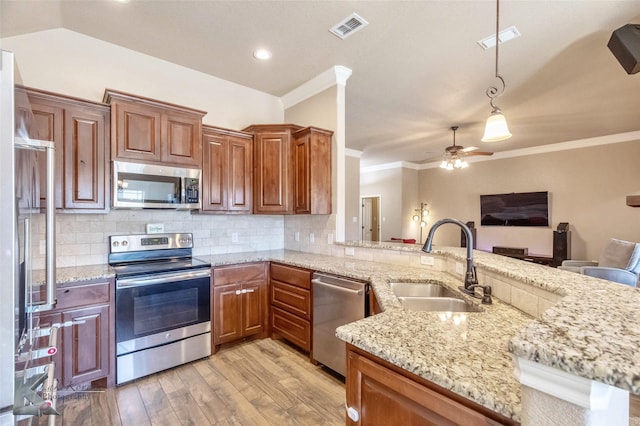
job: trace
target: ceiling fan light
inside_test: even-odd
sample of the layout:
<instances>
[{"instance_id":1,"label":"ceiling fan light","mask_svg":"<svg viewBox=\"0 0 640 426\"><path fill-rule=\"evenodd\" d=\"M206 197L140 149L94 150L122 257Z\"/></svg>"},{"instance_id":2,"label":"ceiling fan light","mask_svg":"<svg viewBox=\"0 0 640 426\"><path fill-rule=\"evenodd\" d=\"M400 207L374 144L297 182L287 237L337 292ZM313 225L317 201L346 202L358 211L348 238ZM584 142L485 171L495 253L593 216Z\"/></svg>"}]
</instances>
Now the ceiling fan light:
<instances>
[{"instance_id":1,"label":"ceiling fan light","mask_svg":"<svg viewBox=\"0 0 640 426\"><path fill-rule=\"evenodd\" d=\"M446 170L453 170L454 168L453 164L450 162L446 165L445 169L446 167Z\"/></svg>"},{"instance_id":2,"label":"ceiling fan light","mask_svg":"<svg viewBox=\"0 0 640 426\"><path fill-rule=\"evenodd\" d=\"M440 165L440 168L447 169L448 163L446 160L443 160Z\"/></svg>"},{"instance_id":3,"label":"ceiling fan light","mask_svg":"<svg viewBox=\"0 0 640 426\"><path fill-rule=\"evenodd\" d=\"M480 139L484 142L493 142L505 140L513 137L508 128L505 116L504 116L499 108L495 108L487 119L484 136Z\"/></svg>"},{"instance_id":4,"label":"ceiling fan light","mask_svg":"<svg viewBox=\"0 0 640 426\"><path fill-rule=\"evenodd\" d=\"M467 168L469 166L467 162L463 160L461 163L460 168Z\"/></svg>"}]
</instances>

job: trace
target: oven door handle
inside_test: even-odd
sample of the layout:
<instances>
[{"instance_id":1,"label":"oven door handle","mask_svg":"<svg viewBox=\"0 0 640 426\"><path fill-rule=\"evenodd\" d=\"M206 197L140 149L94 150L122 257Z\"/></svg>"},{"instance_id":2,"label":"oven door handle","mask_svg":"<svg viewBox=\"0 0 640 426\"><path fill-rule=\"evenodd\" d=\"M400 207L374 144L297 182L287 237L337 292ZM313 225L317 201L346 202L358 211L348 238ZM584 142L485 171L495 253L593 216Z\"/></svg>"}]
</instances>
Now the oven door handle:
<instances>
[{"instance_id":1,"label":"oven door handle","mask_svg":"<svg viewBox=\"0 0 640 426\"><path fill-rule=\"evenodd\" d=\"M185 271L169 273L155 274L147 276L139 276L128 278L116 279L116 287L119 288L142 286L157 284L161 284L188 280L200 278L206 278L211 276L211 269L203 269L205 270Z\"/></svg>"}]
</instances>

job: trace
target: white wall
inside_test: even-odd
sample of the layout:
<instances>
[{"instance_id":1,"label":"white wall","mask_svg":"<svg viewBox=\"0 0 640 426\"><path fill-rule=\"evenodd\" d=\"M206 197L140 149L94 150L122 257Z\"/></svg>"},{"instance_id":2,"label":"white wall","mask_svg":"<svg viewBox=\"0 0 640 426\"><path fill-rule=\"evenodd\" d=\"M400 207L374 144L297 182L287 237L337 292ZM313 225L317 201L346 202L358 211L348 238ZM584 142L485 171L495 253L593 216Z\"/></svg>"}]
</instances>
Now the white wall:
<instances>
[{"instance_id":1,"label":"white wall","mask_svg":"<svg viewBox=\"0 0 640 426\"><path fill-rule=\"evenodd\" d=\"M3 49L14 52L24 85L93 101L101 102L106 88L122 91L206 111L203 123L234 129L241 129L253 123L279 123L283 121L284 113L280 98L159 59L65 29L59 28L45 31L4 38L0 42Z\"/></svg>"}]
</instances>

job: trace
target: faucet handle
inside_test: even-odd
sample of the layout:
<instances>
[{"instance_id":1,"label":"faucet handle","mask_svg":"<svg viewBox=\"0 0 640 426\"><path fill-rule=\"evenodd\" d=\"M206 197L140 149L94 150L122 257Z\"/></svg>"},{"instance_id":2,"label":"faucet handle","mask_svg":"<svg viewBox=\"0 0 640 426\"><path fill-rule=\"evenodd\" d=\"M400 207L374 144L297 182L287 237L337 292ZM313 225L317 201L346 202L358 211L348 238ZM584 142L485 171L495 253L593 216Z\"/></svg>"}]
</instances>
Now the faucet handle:
<instances>
[{"instance_id":1,"label":"faucet handle","mask_svg":"<svg viewBox=\"0 0 640 426\"><path fill-rule=\"evenodd\" d=\"M492 297L491 299L492 290L491 286L487 285L486 286L482 286L483 292L483 294L481 302L483 304L492 304Z\"/></svg>"}]
</instances>

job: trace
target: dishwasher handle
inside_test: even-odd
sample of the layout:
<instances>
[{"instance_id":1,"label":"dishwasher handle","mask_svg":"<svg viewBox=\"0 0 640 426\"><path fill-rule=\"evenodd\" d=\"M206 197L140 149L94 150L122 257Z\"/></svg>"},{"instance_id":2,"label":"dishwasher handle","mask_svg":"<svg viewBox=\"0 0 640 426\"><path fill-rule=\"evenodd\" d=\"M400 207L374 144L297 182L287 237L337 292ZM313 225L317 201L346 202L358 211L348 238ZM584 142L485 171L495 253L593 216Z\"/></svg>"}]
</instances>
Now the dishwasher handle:
<instances>
[{"instance_id":1,"label":"dishwasher handle","mask_svg":"<svg viewBox=\"0 0 640 426\"><path fill-rule=\"evenodd\" d=\"M312 284L322 285L323 286L330 287L337 290L347 292L353 294L362 295L364 291L362 289L358 289L358 290L345 287L329 283L320 279L317 278L312 280Z\"/></svg>"}]
</instances>

